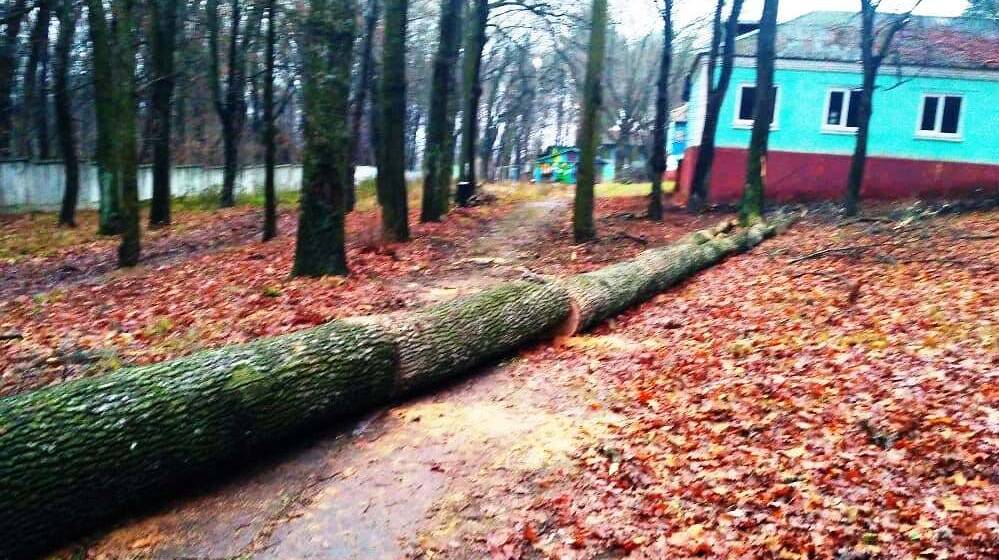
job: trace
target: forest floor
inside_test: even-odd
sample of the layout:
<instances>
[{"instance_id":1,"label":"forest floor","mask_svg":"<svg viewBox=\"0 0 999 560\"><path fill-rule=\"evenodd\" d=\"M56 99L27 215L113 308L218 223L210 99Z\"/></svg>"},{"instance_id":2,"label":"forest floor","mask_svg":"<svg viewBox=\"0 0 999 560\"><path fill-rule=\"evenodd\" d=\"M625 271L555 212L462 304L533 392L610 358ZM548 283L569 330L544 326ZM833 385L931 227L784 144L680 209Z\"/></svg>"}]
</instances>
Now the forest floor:
<instances>
[{"instance_id":1,"label":"forest floor","mask_svg":"<svg viewBox=\"0 0 999 560\"><path fill-rule=\"evenodd\" d=\"M252 467L242 468L69 548L63 555L91 558L259 557L264 558L904 558L995 558L999 552L999 213L980 212L904 223L875 218L847 223L815 213L747 255L734 257L586 334L533 347L468 379L283 447ZM558 193L551 197L506 197L494 205L451 214L445 223L417 227L413 243L386 248L363 236L375 218L357 215L350 252L355 274L345 281L288 280L293 226L275 243L248 242L135 272L113 274L85 288L66 286L55 296L17 296L0 302L0 330L20 330L25 340L0 343L4 390L10 393L69 377L99 373L98 362L67 370L69 351L113 356L118 364L150 362L201 348L309 326L338 316L418 306L524 273L565 274L600 267L723 218L669 213L665 226L646 223L642 197L601 199L598 204L599 243L572 245L569 227L571 200Z\"/></svg>"}]
</instances>

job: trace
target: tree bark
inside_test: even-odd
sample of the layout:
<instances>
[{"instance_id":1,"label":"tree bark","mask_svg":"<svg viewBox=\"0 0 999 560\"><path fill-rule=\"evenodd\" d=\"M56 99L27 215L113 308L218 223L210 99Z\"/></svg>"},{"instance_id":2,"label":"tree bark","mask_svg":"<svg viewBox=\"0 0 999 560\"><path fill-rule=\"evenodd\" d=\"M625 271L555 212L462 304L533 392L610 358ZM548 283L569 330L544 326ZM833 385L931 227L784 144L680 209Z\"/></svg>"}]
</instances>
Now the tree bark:
<instances>
[{"instance_id":1,"label":"tree bark","mask_svg":"<svg viewBox=\"0 0 999 560\"><path fill-rule=\"evenodd\" d=\"M669 112L669 81L672 59L672 41L673 37L672 18L672 8L673 0L665 0L665 4L662 12L664 40L660 63L657 85L656 108L655 120L653 130L653 151L651 162L652 185L648 210L649 218L654 221L663 221L663 206L662 183L667 166L666 156L666 134Z\"/></svg>"},{"instance_id":2,"label":"tree bark","mask_svg":"<svg viewBox=\"0 0 999 560\"><path fill-rule=\"evenodd\" d=\"M243 89L245 85L245 54L239 44L242 0L231 0L227 54L227 73L223 92L218 45L221 24L217 0L208 0L206 7L207 11L207 25L209 33L209 76L216 112L220 118L223 146L223 182L220 200L220 207L231 207L235 205L235 183L238 171L239 159L239 143L245 119L246 105Z\"/></svg>"},{"instance_id":3,"label":"tree bark","mask_svg":"<svg viewBox=\"0 0 999 560\"><path fill-rule=\"evenodd\" d=\"M15 75L18 64L19 37L22 24L28 11L26 0L14 0L6 13L7 18L3 42L0 46L0 158L7 158L13 156L11 145L13 137L12 133L14 112L11 95L14 87Z\"/></svg>"},{"instance_id":4,"label":"tree bark","mask_svg":"<svg viewBox=\"0 0 999 560\"><path fill-rule=\"evenodd\" d=\"M438 222L447 211L449 203L450 175L445 179L444 167L447 160L446 151L451 144L450 139L453 123L449 126L454 98L455 80L455 68L457 64L460 45L460 25L464 0L441 0L440 37L434 60L424 162L424 177L421 206L421 222Z\"/></svg>"},{"instance_id":5,"label":"tree bark","mask_svg":"<svg viewBox=\"0 0 999 560\"><path fill-rule=\"evenodd\" d=\"M463 74L465 98L460 166L460 183L456 193L456 202L460 207L469 205L477 187L476 166L476 145L478 138L478 113L482 92L481 75L482 55L485 47L489 8L488 0L474 0L474 18L467 32L463 65Z\"/></svg>"},{"instance_id":6,"label":"tree bark","mask_svg":"<svg viewBox=\"0 0 999 560\"><path fill-rule=\"evenodd\" d=\"M486 116L485 121L486 125L483 131L478 152L480 162L479 175L483 181L492 181L492 171L493 155L498 134L500 124L497 106L497 101L502 84L503 72L496 72L489 85L489 93L486 99L485 112Z\"/></svg>"},{"instance_id":7,"label":"tree bark","mask_svg":"<svg viewBox=\"0 0 999 560\"><path fill-rule=\"evenodd\" d=\"M385 0L385 24L381 84L380 109L381 113L380 152L377 180L378 197L381 207L382 231L383 239L389 242L404 242L409 240L407 187L405 177L406 79L406 39L408 0Z\"/></svg>"},{"instance_id":8,"label":"tree bark","mask_svg":"<svg viewBox=\"0 0 999 560\"><path fill-rule=\"evenodd\" d=\"M790 223L789 218L779 218L770 225L760 223L750 228L724 235L716 228L695 232L668 246L645 251L635 259L572 277L559 282L569 291L573 304L572 314L561 334L573 334L584 331L674 285L721 260L728 255L748 250Z\"/></svg>"},{"instance_id":9,"label":"tree bark","mask_svg":"<svg viewBox=\"0 0 999 560\"><path fill-rule=\"evenodd\" d=\"M122 232L118 253L118 267L134 267L140 259L140 213L138 191L138 163L136 90L135 13L135 0L113 0L112 7L115 22L112 55L112 73L114 84L112 91L112 100L115 116L115 127L112 147L117 162L115 168L120 191Z\"/></svg>"},{"instance_id":10,"label":"tree bark","mask_svg":"<svg viewBox=\"0 0 999 560\"><path fill-rule=\"evenodd\" d=\"M714 17L712 41L709 53L707 77L708 89L701 143L694 166L690 197L688 201L688 210L697 212L702 210L710 198L710 183L715 151L715 140L721 109L729 86L734 64L735 48L739 18L744 0L733 0L732 7L723 32L722 23L722 11L725 4L724 0L717 0L716 9ZM722 51L721 70L717 71L718 50ZM724 47L721 45L724 33Z\"/></svg>"},{"instance_id":11,"label":"tree bark","mask_svg":"<svg viewBox=\"0 0 999 560\"><path fill-rule=\"evenodd\" d=\"M24 84L24 104L22 112L24 119L24 153L31 157L46 159L50 158L48 135L48 101L47 96L49 36L49 30L51 21L50 0L38 0L35 22L30 39L30 52L25 69Z\"/></svg>"},{"instance_id":12,"label":"tree bark","mask_svg":"<svg viewBox=\"0 0 999 560\"><path fill-rule=\"evenodd\" d=\"M112 91L114 87L112 76L112 38L102 0L87 0L88 12L88 23L92 48L91 56L93 77L96 132L94 157L99 185L99 222L98 233L102 235L116 235L122 232L122 212L119 186L117 182L119 175L117 168L118 162L113 145L119 116L115 112Z\"/></svg>"},{"instance_id":13,"label":"tree bark","mask_svg":"<svg viewBox=\"0 0 999 560\"><path fill-rule=\"evenodd\" d=\"M883 32L884 36L880 45L876 49L877 32L875 28L877 5L870 0L861 0L861 41L862 81L856 142L852 157L844 204L844 208L846 216L856 216L859 211L862 185L865 173L871 117L873 113L873 98L876 86L877 75L884 59L891 47L896 34L908 24L910 14L900 14ZM846 98L844 104L850 101Z\"/></svg>"},{"instance_id":14,"label":"tree bark","mask_svg":"<svg viewBox=\"0 0 999 560\"><path fill-rule=\"evenodd\" d=\"M277 236L277 206L275 180L276 150L275 140L276 134L276 125L274 113L274 81L276 26L276 0L267 0L266 8L268 24L265 49L265 72L263 90L263 136L265 152L265 179L264 192L265 202L262 238L265 242Z\"/></svg>"},{"instance_id":15,"label":"tree bark","mask_svg":"<svg viewBox=\"0 0 999 560\"><path fill-rule=\"evenodd\" d=\"M170 180L171 166L171 103L175 82L174 72L176 43L180 2L186 0L152 0L149 5L152 83L152 89L150 101L150 112L152 128L153 158L153 183L149 222L153 226L169 225L171 220L170 212L171 192Z\"/></svg>"},{"instance_id":16,"label":"tree bark","mask_svg":"<svg viewBox=\"0 0 999 560\"><path fill-rule=\"evenodd\" d=\"M580 156L577 169L577 182L575 196L573 223L574 238L577 243L592 240L596 235L593 216L596 157L598 144L598 122L602 99L602 78L605 53L608 12L607 0L593 0L592 6L591 25L586 75L583 93L583 101L581 121L577 142L580 149Z\"/></svg>"},{"instance_id":17,"label":"tree bark","mask_svg":"<svg viewBox=\"0 0 999 560\"><path fill-rule=\"evenodd\" d=\"M769 136L773 114L773 91L778 0L766 0L758 34L756 72L756 91L753 127L748 152L747 176L740 208L740 219L744 225L750 225L762 219L765 198L766 162Z\"/></svg>"},{"instance_id":18,"label":"tree bark","mask_svg":"<svg viewBox=\"0 0 999 560\"><path fill-rule=\"evenodd\" d=\"M458 89L454 83L449 96L446 126L446 142L443 148L443 155L441 159L439 186L440 191L437 198L442 208L442 215L447 212L451 199L456 154L458 143L457 116L461 104ZM458 36L462 35L462 25L459 20ZM454 63L457 67L457 57Z\"/></svg>"},{"instance_id":19,"label":"tree bark","mask_svg":"<svg viewBox=\"0 0 999 560\"><path fill-rule=\"evenodd\" d=\"M79 11L75 9L73 0L58 0L57 15L59 22L59 33L57 39L54 73L56 121L60 147L65 171L65 187L59 217L59 225L76 227L75 217L79 193L79 161L75 133L75 125L73 116L71 87L69 81L71 58L76 22Z\"/></svg>"},{"instance_id":20,"label":"tree bark","mask_svg":"<svg viewBox=\"0 0 999 560\"><path fill-rule=\"evenodd\" d=\"M350 138L351 146L351 165L349 175L351 182L347 191L346 212L352 212L356 204L356 168L361 154L361 133L363 120L368 99L368 94L372 87L373 67L373 54L375 33L380 11L380 0L369 0L364 22L364 34L362 38L360 76L358 87L352 104L351 133Z\"/></svg>"},{"instance_id":21,"label":"tree bark","mask_svg":"<svg viewBox=\"0 0 999 560\"><path fill-rule=\"evenodd\" d=\"M350 181L347 176L350 165L348 111L351 71L351 55L354 39L356 6L354 0L311 0L304 32L304 125L303 176L296 247L292 276L346 275L348 271L344 238L345 190Z\"/></svg>"}]
</instances>

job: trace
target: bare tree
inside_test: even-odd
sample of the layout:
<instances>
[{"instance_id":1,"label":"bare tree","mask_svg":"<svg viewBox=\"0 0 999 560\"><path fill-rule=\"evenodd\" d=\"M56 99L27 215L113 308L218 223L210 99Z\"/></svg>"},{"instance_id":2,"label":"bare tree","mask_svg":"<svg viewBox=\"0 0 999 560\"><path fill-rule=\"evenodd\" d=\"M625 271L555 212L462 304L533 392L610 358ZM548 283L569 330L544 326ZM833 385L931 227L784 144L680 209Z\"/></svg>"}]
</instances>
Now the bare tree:
<instances>
[{"instance_id":1,"label":"bare tree","mask_svg":"<svg viewBox=\"0 0 999 560\"><path fill-rule=\"evenodd\" d=\"M310 11L304 22L303 38L304 72L304 110L305 150L298 231L292 276L346 275L348 271L344 239L345 189L348 183L347 172L350 166L348 111L351 58L354 40L356 7L353 0L309 0Z\"/></svg>"},{"instance_id":2,"label":"bare tree","mask_svg":"<svg viewBox=\"0 0 999 560\"><path fill-rule=\"evenodd\" d=\"M434 58L430 100L430 109L424 163L424 178L421 209L421 222L439 221L448 209L450 190L450 169L445 175L446 151L454 149L450 141L453 131L454 122L451 117L454 107L455 72L460 46L461 22L464 0L441 0L438 48Z\"/></svg>"},{"instance_id":3,"label":"bare tree","mask_svg":"<svg viewBox=\"0 0 999 560\"><path fill-rule=\"evenodd\" d=\"M725 0L717 0L713 22L713 30L707 65L708 90L701 143L698 149L692 180L688 209L692 211L700 211L709 200L710 178L715 152L715 139L721 108L725 98L731 78L733 68L739 17L742 9L743 0L734 0L727 20L723 29L722 22ZM719 51L721 55L721 66L719 71L718 64Z\"/></svg>"},{"instance_id":4,"label":"bare tree","mask_svg":"<svg viewBox=\"0 0 999 560\"><path fill-rule=\"evenodd\" d=\"M151 69L152 77L150 107L151 134L153 146L153 179L152 198L149 217L150 225L156 226L169 225L171 220L170 211L171 190L170 185L171 163L171 113L175 79L174 69L178 22L183 4L183 0L150 0L148 4L149 12L149 39L151 47Z\"/></svg>"},{"instance_id":5,"label":"bare tree","mask_svg":"<svg viewBox=\"0 0 999 560\"><path fill-rule=\"evenodd\" d=\"M351 164L349 174L350 184L347 190L346 208L347 212L353 211L356 201L356 187L354 179L356 167L360 156L361 146L361 129L373 77L373 56L375 33L380 11L380 0L369 0L364 19L364 34L362 38L361 53L361 60L359 72L359 81L352 104L350 141L351 145Z\"/></svg>"},{"instance_id":6,"label":"bare tree","mask_svg":"<svg viewBox=\"0 0 999 560\"><path fill-rule=\"evenodd\" d=\"M472 25L467 29L463 67L463 72L465 103L463 115L463 124L460 169L460 182L456 195L457 205L464 206L469 204L476 188L476 144L478 137L479 105L483 91L481 81L482 54L487 40L486 31L489 13L489 0L474 0L474 5L471 21Z\"/></svg>"},{"instance_id":7,"label":"bare tree","mask_svg":"<svg viewBox=\"0 0 999 560\"><path fill-rule=\"evenodd\" d=\"M858 112L857 135L854 151L852 157L844 205L847 216L855 216L859 210L861 189L865 172L871 116L873 112L873 100L878 72L890 50L895 37L910 22L912 10L891 17L887 25L881 30L875 30L877 12L882 0L860 0L861 12L861 27L860 42L863 73ZM913 9L921 2L916 0Z\"/></svg>"},{"instance_id":8,"label":"bare tree","mask_svg":"<svg viewBox=\"0 0 999 560\"><path fill-rule=\"evenodd\" d=\"M673 31L672 16L673 0L664 0L664 5L661 12L663 20L663 45L656 91L656 112L653 130L653 151L651 160L652 182L648 212L651 220L659 221L663 220L662 181L666 168L666 131L669 112L669 82L672 58L673 42Z\"/></svg>"},{"instance_id":9,"label":"bare tree","mask_svg":"<svg viewBox=\"0 0 999 560\"><path fill-rule=\"evenodd\" d=\"M753 116L754 120L748 152L747 176L740 209L740 218L743 225L750 225L762 219L765 194L766 168L769 135L773 118L774 104L774 89L775 45L777 25L778 0L765 0L757 41L755 101Z\"/></svg>"},{"instance_id":10,"label":"bare tree","mask_svg":"<svg viewBox=\"0 0 999 560\"><path fill-rule=\"evenodd\" d=\"M276 136L276 125L274 111L274 99L276 24L277 14L276 6L277 0L267 0L266 13L268 24L265 48L265 67L263 101L263 138L265 150L265 177L264 194L265 198L264 219L262 234L262 241L268 241L277 236L277 206L275 180L276 148L275 142Z\"/></svg>"},{"instance_id":11,"label":"bare tree","mask_svg":"<svg viewBox=\"0 0 999 560\"><path fill-rule=\"evenodd\" d=\"M116 112L112 93L115 86L112 73L112 46L114 40L102 0L87 0L88 14L88 25L90 33L92 74L96 134L94 156L99 186L99 223L98 232L102 235L116 235L122 232L122 215L119 179L119 163L114 146L118 116Z\"/></svg>"},{"instance_id":12,"label":"bare tree","mask_svg":"<svg viewBox=\"0 0 999 560\"><path fill-rule=\"evenodd\" d=\"M118 253L118 267L130 267L138 264L140 253L140 237L138 187L138 168L136 91L135 12L135 0L113 0L112 9L115 23L111 53L113 82L112 99L114 122L112 147L116 162L115 171L121 199L122 233Z\"/></svg>"},{"instance_id":13,"label":"bare tree","mask_svg":"<svg viewBox=\"0 0 999 560\"><path fill-rule=\"evenodd\" d=\"M65 186L59 218L59 225L76 227L75 215L78 201L79 189L79 161L77 147L75 125L72 108L72 97L70 83L70 69L72 58L72 48L75 35L76 21L79 11L76 7L74 0L57 0L57 15L59 26L55 52L54 77L54 90L56 122L60 148L65 170Z\"/></svg>"},{"instance_id":14,"label":"bare tree","mask_svg":"<svg viewBox=\"0 0 999 560\"><path fill-rule=\"evenodd\" d=\"M47 159L51 157L49 141L48 110L49 35L51 20L50 0L38 0L34 26L30 38L30 51L24 73L24 102L22 113L24 121L23 152L29 156Z\"/></svg>"},{"instance_id":15,"label":"bare tree","mask_svg":"<svg viewBox=\"0 0 999 560\"><path fill-rule=\"evenodd\" d=\"M11 153L13 115L12 92L14 87L15 75L18 65L17 61L19 46L19 37L22 24L29 9L26 0L15 0L4 12L5 29L0 46L0 157L10 157Z\"/></svg>"},{"instance_id":16,"label":"bare tree","mask_svg":"<svg viewBox=\"0 0 999 560\"><path fill-rule=\"evenodd\" d=\"M206 9L206 21L209 34L209 78L216 112L220 120L224 157L224 171L220 207L232 207L235 203L235 182L238 170L239 145L246 114L246 103L244 91L246 81L245 74L246 33L241 33L242 15L242 0L230 0L229 23L227 42L227 70L224 89L222 85L222 70L218 47L221 34L221 18L218 0L207 0ZM240 36L244 37L244 44L240 44Z\"/></svg>"},{"instance_id":17,"label":"bare tree","mask_svg":"<svg viewBox=\"0 0 999 560\"><path fill-rule=\"evenodd\" d=\"M381 208L383 239L393 242L403 242L409 240L407 188L405 177L406 76L406 42L408 7L408 0L385 0L385 24L380 99L381 123L377 183L378 197Z\"/></svg>"},{"instance_id":18,"label":"bare tree","mask_svg":"<svg viewBox=\"0 0 999 560\"><path fill-rule=\"evenodd\" d=\"M573 221L574 238L577 243L592 240L596 235L593 215L594 199L594 187L596 180L596 156L598 144L598 125L599 113L602 102L602 80L606 41L608 11L607 0L593 0L592 7L590 41L587 60L587 66L583 97L582 119L577 140L580 150L578 166Z\"/></svg>"}]
</instances>

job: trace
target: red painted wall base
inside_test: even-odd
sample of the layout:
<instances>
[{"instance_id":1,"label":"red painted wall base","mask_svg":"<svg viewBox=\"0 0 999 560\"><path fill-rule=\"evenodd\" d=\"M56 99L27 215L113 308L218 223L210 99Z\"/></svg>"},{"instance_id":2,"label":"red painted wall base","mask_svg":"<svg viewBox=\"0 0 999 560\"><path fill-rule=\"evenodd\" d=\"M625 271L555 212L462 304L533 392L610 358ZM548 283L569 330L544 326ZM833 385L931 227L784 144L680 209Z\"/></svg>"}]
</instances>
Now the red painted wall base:
<instances>
[{"instance_id":1,"label":"red painted wall base","mask_svg":"<svg viewBox=\"0 0 999 560\"><path fill-rule=\"evenodd\" d=\"M877 157L868 157L862 196L871 199L904 199L928 197L956 197L982 191L992 194L999 193L999 165L978 164ZM847 182L851 156L779 151L769 151L767 163L767 199L779 202L827 200L839 200L843 198ZM745 149L717 148L711 178L710 200L714 203L731 203L740 200L744 183L748 153ZM686 150L676 197L678 203L685 203L689 195L693 172L699 148L695 147Z\"/></svg>"}]
</instances>

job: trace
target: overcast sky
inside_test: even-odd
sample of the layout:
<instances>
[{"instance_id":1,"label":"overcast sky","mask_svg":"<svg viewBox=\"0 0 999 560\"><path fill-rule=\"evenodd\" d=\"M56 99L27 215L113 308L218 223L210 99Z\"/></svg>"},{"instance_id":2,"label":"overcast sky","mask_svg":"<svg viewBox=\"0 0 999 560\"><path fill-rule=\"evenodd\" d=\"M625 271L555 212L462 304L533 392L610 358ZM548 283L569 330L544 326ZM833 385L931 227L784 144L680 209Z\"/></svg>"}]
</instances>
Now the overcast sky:
<instances>
[{"instance_id":1,"label":"overcast sky","mask_svg":"<svg viewBox=\"0 0 999 560\"><path fill-rule=\"evenodd\" d=\"M612 0L612 17L618 24L621 31L630 37L639 37L657 28L659 22L656 5L662 3L655 0ZM822 10L859 11L859 0L781 0L779 18L783 21L813 11ZM923 0L916 13L926 15L959 16L967 6L967 0ZM676 18L681 25L711 11L714 5L714 0L675 0L676 7ZM762 10L763 0L745 0L743 19L758 19ZM883 11L905 11L911 8L916 0L883 0Z\"/></svg>"}]
</instances>

